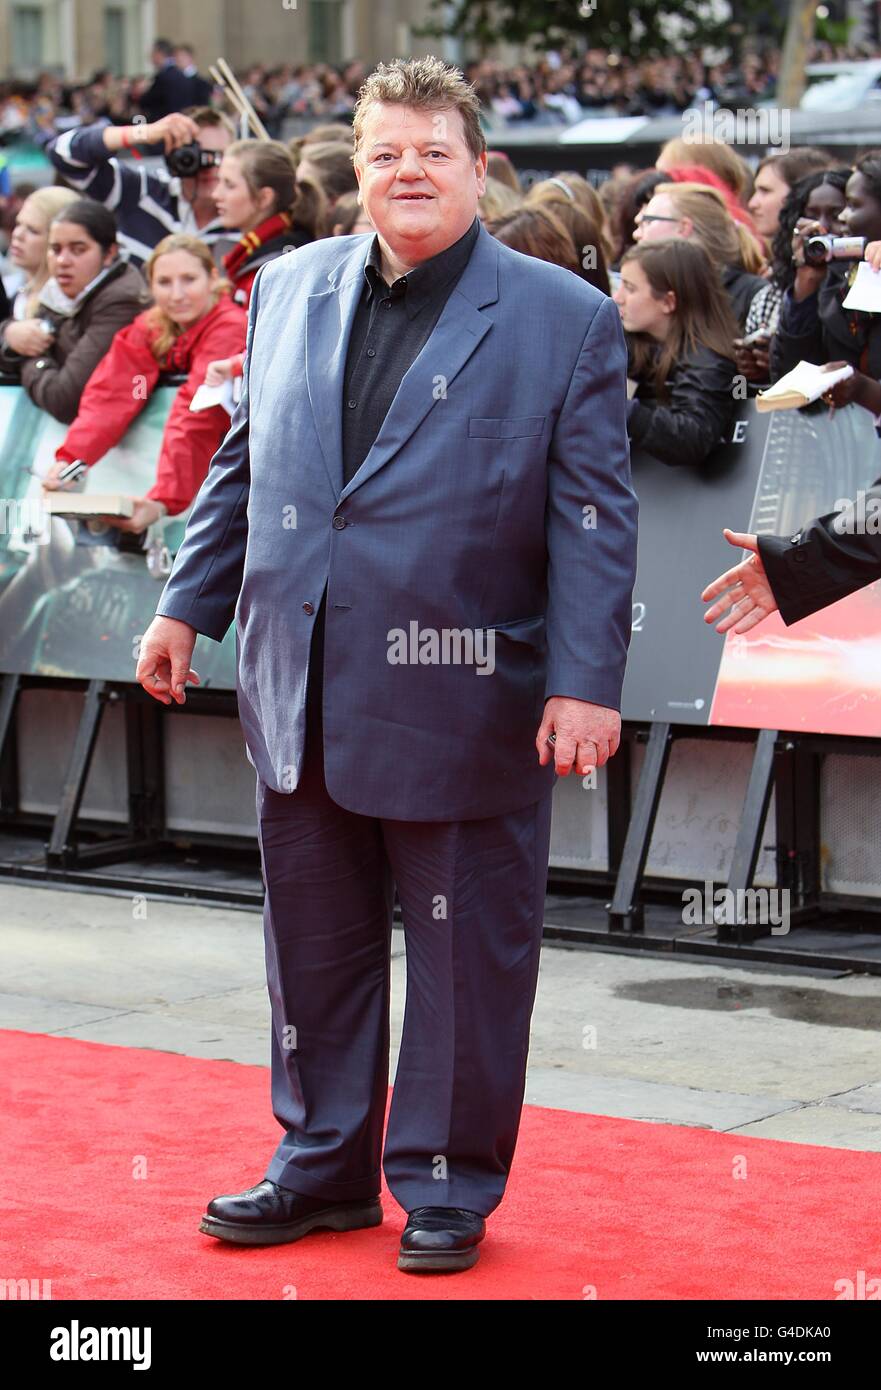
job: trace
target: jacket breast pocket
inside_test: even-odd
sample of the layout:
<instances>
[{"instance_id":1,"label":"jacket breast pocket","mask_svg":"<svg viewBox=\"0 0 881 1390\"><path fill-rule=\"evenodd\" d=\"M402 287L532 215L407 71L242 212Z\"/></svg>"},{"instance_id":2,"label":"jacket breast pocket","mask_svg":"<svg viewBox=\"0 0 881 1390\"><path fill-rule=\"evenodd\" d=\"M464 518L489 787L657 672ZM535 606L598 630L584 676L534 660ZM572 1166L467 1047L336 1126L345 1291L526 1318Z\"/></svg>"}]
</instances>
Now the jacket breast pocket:
<instances>
[{"instance_id":1,"label":"jacket breast pocket","mask_svg":"<svg viewBox=\"0 0 881 1390\"><path fill-rule=\"evenodd\" d=\"M508 417L469 417L468 428L469 437L504 439L538 436L542 434L547 416Z\"/></svg>"}]
</instances>

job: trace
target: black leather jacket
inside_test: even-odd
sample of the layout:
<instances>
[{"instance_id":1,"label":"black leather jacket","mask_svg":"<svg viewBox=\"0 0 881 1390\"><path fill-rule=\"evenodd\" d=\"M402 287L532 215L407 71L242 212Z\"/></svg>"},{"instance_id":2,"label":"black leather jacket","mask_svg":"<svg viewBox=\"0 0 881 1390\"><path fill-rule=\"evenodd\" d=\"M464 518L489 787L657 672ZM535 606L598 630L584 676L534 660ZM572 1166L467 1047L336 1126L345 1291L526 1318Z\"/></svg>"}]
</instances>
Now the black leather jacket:
<instances>
[{"instance_id":1,"label":"black leather jacket","mask_svg":"<svg viewBox=\"0 0 881 1390\"><path fill-rule=\"evenodd\" d=\"M668 465L701 465L717 446L727 438L737 406L733 391L734 361L704 347L700 347L676 364L667 380L668 401L659 404L650 382L641 382L633 399L628 402L628 431L632 446L639 446Z\"/></svg>"}]
</instances>

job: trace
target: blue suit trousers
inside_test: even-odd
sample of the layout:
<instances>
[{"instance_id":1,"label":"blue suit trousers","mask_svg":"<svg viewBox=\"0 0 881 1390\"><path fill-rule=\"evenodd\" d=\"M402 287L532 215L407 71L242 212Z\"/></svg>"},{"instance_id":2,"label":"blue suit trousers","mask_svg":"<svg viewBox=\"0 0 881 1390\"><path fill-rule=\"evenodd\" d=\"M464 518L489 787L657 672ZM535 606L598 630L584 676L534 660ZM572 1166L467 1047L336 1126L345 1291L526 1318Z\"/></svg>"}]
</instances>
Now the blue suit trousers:
<instances>
[{"instance_id":1,"label":"blue suit trousers","mask_svg":"<svg viewBox=\"0 0 881 1390\"><path fill-rule=\"evenodd\" d=\"M271 1089L273 1112L284 1132L265 1177L302 1193L338 1201L373 1197L380 1192L381 1170L396 1201L408 1212L419 1206L461 1207L487 1216L502 1199L516 1144L524 1092L531 1015L537 986L550 835L552 793L511 813L465 821L424 822L374 818L350 812L332 800L325 787L320 682L311 679L307 697L306 752L302 782L288 795L257 782L258 833L265 886L264 933L268 987L272 1010ZM390 946L395 886L401 905L406 946L407 986L401 1045L384 1148L383 1135L389 1075Z\"/></svg>"}]
</instances>

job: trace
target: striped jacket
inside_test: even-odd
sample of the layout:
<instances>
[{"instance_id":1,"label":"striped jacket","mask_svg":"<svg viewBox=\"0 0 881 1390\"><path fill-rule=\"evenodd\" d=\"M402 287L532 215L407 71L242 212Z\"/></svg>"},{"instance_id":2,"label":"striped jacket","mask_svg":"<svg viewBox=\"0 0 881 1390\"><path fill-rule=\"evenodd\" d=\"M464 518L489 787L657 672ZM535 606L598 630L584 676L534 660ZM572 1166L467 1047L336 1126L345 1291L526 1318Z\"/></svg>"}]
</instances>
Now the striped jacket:
<instances>
[{"instance_id":1,"label":"striped jacket","mask_svg":"<svg viewBox=\"0 0 881 1390\"><path fill-rule=\"evenodd\" d=\"M169 176L162 166L146 169L144 161L121 160L109 154L103 142L103 130L107 120L59 134L45 145L45 154L69 185L86 196L102 203L116 215L119 245L125 257L140 268L156 244L169 234L183 232L197 237L211 247L216 261L238 241L239 233L214 220L200 228L196 225L190 205L182 196L180 179Z\"/></svg>"}]
</instances>

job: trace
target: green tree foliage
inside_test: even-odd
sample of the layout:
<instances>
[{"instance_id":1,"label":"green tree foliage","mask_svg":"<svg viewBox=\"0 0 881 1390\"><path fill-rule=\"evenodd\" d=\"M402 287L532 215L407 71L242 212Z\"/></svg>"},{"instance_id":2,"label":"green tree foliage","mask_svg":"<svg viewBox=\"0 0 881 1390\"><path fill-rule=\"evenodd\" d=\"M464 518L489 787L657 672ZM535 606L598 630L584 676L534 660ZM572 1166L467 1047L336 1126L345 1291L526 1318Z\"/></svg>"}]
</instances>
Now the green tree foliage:
<instances>
[{"instance_id":1,"label":"green tree foliage","mask_svg":"<svg viewBox=\"0 0 881 1390\"><path fill-rule=\"evenodd\" d=\"M785 18L763 0L736 0L731 6L732 14L722 18L719 7L705 0L641 0L638 6L623 0L431 0L430 8L438 17L421 26L413 26L413 34L428 37L454 36L473 43L482 51L501 41L524 43L532 39L540 49L554 48L573 43L619 51L635 57L693 50L696 45L712 45L728 49L736 33L761 31L779 39Z\"/></svg>"}]
</instances>

